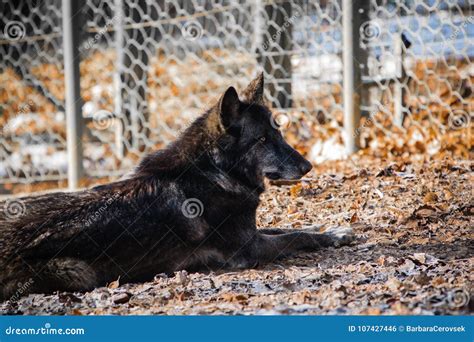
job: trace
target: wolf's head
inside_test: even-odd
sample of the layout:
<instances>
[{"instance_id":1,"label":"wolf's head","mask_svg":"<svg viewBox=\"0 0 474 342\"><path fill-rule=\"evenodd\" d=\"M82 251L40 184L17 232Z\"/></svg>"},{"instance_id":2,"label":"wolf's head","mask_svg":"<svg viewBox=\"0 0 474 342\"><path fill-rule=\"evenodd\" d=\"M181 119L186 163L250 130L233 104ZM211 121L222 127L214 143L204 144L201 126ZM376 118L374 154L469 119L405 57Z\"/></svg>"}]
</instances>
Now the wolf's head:
<instances>
[{"instance_id":1,"label":"wolf's head","mask_svg":"<svg viewBox=\"0 0 474 342\"><path fill-rule=\"evenodd\" d=\"M284 179L298 179L311 170L312 165L295 150L287 144L277 126L270 110L264 103L263 95L264 81L262 73L257 78L253 80L239 96L233 86L227 89L216 104L203 115L195 120L176 141L169 145L166 149L157 151L146 156L140 163L135 171L135 176L152 175L167 173L175 176L183 174L184 170L191 169L190 164L196 166L198 170L208 171L212 168L223 171L256 187L262 187L264 176L273 180Z\"/></svg>"},{"instance_id":2,"label":"wolf's head","mask_svg":"<svg viewBox=\"0 0 474 342\"><path fill-rule=\"evenodd\" d=\"M232 87L228 88L222 96L214 110L214 114L221 128L221 132L212 153L213 160L218 166L230 173L236 174L251 179L260 179L264 176L272 180L285 179L299 179L311 170L311 164L285 141L269 108L265 105L263 97L264 79L262 73L248 85L239 98L237 91ZM211 115L208 119L213 120Z\"/></svg>"}]
</instances>

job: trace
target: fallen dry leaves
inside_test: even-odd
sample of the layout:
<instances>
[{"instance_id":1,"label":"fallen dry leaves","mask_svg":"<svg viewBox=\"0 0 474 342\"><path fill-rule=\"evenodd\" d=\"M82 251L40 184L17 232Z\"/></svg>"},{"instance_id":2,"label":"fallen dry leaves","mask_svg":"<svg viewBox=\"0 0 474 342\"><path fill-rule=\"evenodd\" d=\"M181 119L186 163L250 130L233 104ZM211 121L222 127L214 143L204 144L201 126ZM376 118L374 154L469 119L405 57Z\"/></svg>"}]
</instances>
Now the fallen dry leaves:
<instances>
[{"instance_id":1,"label":"fallen dry leaves","mask_svg":"<svg viewBox=\"0 0 474 342\"><path fill-rule=\"evenodd\" d=\"M157 275L153 281L141 284L121 284L118 280L105 287L86 293L43 295L37 294L22 298L8 309L4 303L0 308L5 313L40 314L167 314L369 314L465 314L473 310L472 291L473 269L473 162L452 159L447 157L427 161L398 158L384 161L361 154L344 161L328 162L317 166L310 177L298 183L290 182L270 186L258 211L258 223L260 227L274 226L298 228L320 223L322 230L333 225L353 225L358 239L355 244L337 249L330 248L277 261L260 268L235 272L197 273L178 272L173 276Z\"/></svg>"}]
</instances>

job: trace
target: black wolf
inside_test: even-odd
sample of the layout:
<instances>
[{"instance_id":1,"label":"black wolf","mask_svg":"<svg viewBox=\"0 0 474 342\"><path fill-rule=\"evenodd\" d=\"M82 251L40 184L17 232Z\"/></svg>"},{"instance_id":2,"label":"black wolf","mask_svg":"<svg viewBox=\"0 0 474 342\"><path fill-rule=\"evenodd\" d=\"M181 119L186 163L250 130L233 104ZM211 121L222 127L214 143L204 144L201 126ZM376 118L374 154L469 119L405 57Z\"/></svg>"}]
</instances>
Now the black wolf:
<instances>
[{"instance_id":1,"label":"black wolf","mask_svg":"<svg viewBox=\"0 0 474 342\"><path fill-rule=\"evenodd\" d=\"M151 280L157 273L171 273L182 269L193 270L231 268L250 268L295 252L316 250L321 247L345 244L351 241L350 229L334 229L322 234L309 230L256 229L256 210L259 204L259 197L265 189L264 178L276 179L299 179L312 169L311 164L285 142L263 99L264 79L261 73L239 96L233 87L228 88L216 104L191 124L180 138L166 148L146 156L128 179L73 193L54 193L16 200L26 209L23 215L8 215L6 203L0 203L0 239L0 296L7 299L17 291L19 284L30 284L26 292L83 291L101 286L120 277L125 282L137 282Z\"/></svg>"}]
</instances>

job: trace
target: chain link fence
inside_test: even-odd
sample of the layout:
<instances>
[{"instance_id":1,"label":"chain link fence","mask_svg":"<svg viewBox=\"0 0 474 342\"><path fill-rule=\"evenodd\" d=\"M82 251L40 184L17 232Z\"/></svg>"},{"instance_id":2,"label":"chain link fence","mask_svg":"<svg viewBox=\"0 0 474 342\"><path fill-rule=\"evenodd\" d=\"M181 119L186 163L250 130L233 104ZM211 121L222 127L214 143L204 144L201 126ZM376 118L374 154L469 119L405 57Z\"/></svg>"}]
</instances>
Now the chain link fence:
<instances>
[{"instance_id":1,"label":"chain link fence","mask_svg":"<svg viewBox=\"0 0 474 342\"><path fill-rule=\"evenodd\" d=\"M80 18L81 39L77 45L84 131L82 141L84 171L86 176L117 177L129 171L144 154L167 144L230 85L242 87L260 70L264 70L267 82L267 100L289 123L285 131L288 141L315 161L342 157L345 152L344 143L352 139L362 146L396 153L411 152L435 153L446 143L440 136L450 131L450 148L469 150L471 146L472 87L474 75L474 27L473 6L468 0L394 1L389 0L360 2L355 13L361 25L352 28L359 40L352 67L361 75L359 87L353 91L360 95L361 118L352 134L344 132L343 83L343 1L249 1L233 0L221 1L143 0L131 2L120 0L81 0L80 10L73 14ZM0 183L4 192L9 184L65 179L67 174L66 126L62 23L61 0L20 0L0 2Z\"/></svg>"}]
</instances>

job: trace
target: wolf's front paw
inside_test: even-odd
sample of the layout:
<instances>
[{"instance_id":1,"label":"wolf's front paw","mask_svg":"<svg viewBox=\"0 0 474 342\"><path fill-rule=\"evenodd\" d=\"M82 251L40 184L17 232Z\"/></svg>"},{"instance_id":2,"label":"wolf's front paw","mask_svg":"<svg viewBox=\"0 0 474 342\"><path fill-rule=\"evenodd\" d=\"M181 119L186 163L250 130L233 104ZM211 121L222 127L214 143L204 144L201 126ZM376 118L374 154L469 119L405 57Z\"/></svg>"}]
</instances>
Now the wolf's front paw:
<instances>
[{"instance_id":1,"label":"wolf's front paw","mask_svg":"<svg viewBox=\"0 0 474 342\"><path fill-rule=\"evenodd\" d=\"M333 242L334 247L338 247L349 244L356 239L352 228L350 227L346 227L334 226L336 227L331 227L325 230L324 234L330 237Z\"/></svg>"}]
</instances>

